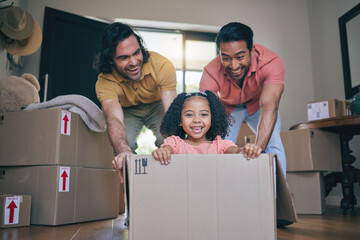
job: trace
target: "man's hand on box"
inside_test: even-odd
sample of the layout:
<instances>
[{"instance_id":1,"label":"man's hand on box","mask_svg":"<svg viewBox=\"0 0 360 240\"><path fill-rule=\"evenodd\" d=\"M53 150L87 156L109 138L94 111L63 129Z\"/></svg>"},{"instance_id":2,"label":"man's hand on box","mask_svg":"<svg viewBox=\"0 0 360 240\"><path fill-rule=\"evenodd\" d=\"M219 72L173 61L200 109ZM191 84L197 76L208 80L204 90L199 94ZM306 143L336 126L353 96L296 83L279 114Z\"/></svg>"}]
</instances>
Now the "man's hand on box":
<instances>
[{"instance_id":1,"label":"man's hand on box","mask_svg":"<svg viewBox=\"0 0 360 240\"><path fill-rule=\"evenodd\" d=\"M256 158L260 155L263 150L262 149L258 144L254 143L246 143L243 149L244 157L249 160L251 157L251 159Z\"/></svg>"},{"instance_id":2,"label":"man's hand on box","mask_svg":"<svg viewBox=\"0 0 360 240\"><path fill-rule=\"evenodd\" d=\"M126 155L130 155L134 153L130 151L124 151L126 152L122 152L117 155L112 162L112 166L116 171L118 175L119 179L121 183L124 183L123 175L123 171L122 171L124 159Z\"/></svg>"}]
</instances>

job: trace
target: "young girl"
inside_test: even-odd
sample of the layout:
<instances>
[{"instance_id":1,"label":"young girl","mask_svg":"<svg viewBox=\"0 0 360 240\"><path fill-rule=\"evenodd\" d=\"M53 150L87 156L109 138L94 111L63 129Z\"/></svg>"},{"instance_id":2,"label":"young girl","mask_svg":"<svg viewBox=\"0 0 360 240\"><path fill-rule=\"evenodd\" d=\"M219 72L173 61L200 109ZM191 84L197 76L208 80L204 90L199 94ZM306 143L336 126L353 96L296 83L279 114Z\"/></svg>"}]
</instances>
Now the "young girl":
<instances>
[{"instance_id":1,"label":"young girl","mask_svg":"<svg viewBox=\"0 0 360 240\"><path fill-rule=\"evenodd\" d=\"M208 154L231 153L238 153L242 152L242 148L237 147L232 141L222 139L228 134L228 128L230 124L230 120L224 106L212 92L208 90L204 92L190 93L181 93L175 98L164 117L160 130L161 134L165 137L167 137L161 147L153 151L152 154L156 160L160 161L161 164L166 165L170 163L171 154Z\"/></svg>"}]
</instances>

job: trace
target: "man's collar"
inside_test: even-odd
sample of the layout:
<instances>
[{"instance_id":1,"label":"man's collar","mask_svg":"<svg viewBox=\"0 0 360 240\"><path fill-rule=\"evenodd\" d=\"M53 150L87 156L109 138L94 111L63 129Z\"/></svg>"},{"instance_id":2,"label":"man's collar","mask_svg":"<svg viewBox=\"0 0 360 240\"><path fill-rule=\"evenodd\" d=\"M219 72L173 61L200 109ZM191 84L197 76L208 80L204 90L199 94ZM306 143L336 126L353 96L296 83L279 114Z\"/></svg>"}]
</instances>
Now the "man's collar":
<instances>
[{"instance_id":1,"label":"man's collar","mask_svg":"<svg viewBox=\"0 0 360 240\"><path fill-rule=\"evenodd\" d=\"M142 70L142 74L140 79L143 79L146 75L151 74L151 67L149 61L151 61L151 60L149 57L148 60L144 65L143 63Z\"/></svg>"},{"instance_id":2,"label":"man's collar","mask_svg":"<svg viewBox=\"0 0 360 240\"><path fill-rule=\"evenodd\" d=\"M257 56L258 54L255 48L255 45L254 47L251 53L250 52L251 56L251 64L249 70L247 74L248 77L249 75L250 77L251 73L256 72L258 63L257 60L258 59Z\"/></svg>"}]
</instances>

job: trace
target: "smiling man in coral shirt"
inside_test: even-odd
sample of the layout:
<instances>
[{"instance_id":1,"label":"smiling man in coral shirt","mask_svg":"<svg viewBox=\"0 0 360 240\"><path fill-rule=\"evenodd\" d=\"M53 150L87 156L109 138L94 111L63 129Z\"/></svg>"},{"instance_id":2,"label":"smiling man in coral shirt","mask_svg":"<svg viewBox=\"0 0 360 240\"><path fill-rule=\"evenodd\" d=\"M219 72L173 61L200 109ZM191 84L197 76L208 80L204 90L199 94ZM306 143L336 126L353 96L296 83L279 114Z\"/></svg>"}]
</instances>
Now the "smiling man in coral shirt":
<instances>
[{"instance_id":1,"label":"smiling man in coral shirt","mask_svg":"<svg viewBox=\"0 0 360 240\"><path fill-rule=\"evenodd\" d=\"M286 174L286 162L284 149L281 140L280 135L281 123L278 111L280 99L284 89L284 66L282 60L277 54L266 48L257 44L253 44L253 33L250 27L241 23L233 22L222 27L216 38L216 43L219 50L220 54L205 67L200 83L200 91L210 90L216 94L232 117L234 121L227 139L236 142L241 125L243 121L247 122L249 126L257 135L255 143L244 145L244 155L248 158L255 158L259 156L261 152L271 152L276 154L281 162L284 174Z\"/></svg>"}]
</instances>

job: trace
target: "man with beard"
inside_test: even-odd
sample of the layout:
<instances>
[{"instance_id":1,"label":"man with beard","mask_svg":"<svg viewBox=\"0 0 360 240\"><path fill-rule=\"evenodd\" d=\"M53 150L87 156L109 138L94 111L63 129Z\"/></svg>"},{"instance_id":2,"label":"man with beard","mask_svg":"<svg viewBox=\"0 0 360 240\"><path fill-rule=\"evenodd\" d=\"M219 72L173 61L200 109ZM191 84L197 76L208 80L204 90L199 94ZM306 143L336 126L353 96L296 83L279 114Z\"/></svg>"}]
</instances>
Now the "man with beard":
<instances>
[{"instance_id":1,"label":"man with beard","mask_svg":"<svg viewBox=\"0 0 360 240\"><path fill-rule=\"evenodd\" d=\"M156 137L156 146L160 147L163 142L163 138L160 133L160 125L164 114L176 96L176 74L174 66L169 60L157 53L153 52L149 52L144 48L142 38L134 32L130 26L122 23L113 23L106 28L105 33L102 39L99 53L95 59L94 64L94 68L100 72L96 85L96 91L98 99L101 103L102 109L107 125L109 138L116 155L112 163L114 168L117 172L121 182L123 182L122 171L123 160L125 155L134 153L137 146L136 141L143 125L151 129Z\"/></svg>"},{"instance_id":2,"label":"man with beard","mask_svg":"<svg viewBox=\"0 0 360 240\"><path fill-rule=\"evenodd\" d=\"M276 153L281 162L284 174L286 174L286 162L284 149L281 140L280 135L281 123L278 111L280 99L284 89L284 66L282 60L277 54L266 48L257 44L253 44L253 33L250 27L244 24L236 22L231 22L221 28L216 38L216 43L220 54L205 67L200 83L200 91L210 90L216 94L232 117L234 121L229 134L226 138L236 142L241 125L243 121L247 122L249 126L257 135L255 143L244 145L244 154L247 159L258 157L261 152L269 152Z\"/></svg>"}]
</instances>

